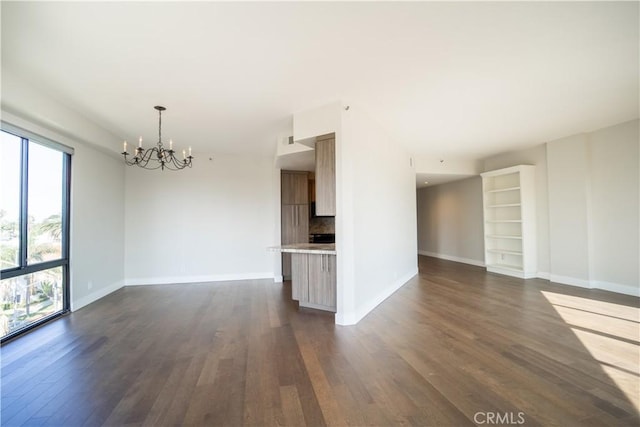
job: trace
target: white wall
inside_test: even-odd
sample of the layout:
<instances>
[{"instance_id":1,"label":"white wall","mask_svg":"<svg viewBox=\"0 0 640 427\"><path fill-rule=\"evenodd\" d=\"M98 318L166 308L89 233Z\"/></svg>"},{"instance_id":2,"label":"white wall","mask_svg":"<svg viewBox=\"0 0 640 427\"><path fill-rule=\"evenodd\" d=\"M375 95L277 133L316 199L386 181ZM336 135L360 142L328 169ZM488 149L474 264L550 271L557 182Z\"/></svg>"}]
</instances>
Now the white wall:
<instances>
[{"instance_id":1,"label":"white wall","mask_svg":"<svg viewBox=\"0 0 640 427\"><path fill-rule=\"evenodd\" d=\"M124 178L122 161L83 145L77 144L72 160L71 225L71 285L72 309L76 310L122 287L124 282Z\"/></svg>"},{"instance_id":2,"label":"white wall","mask_svg":"<svg viewBox=\"0 0 640 427\"><path fill-rule=\"evenodd\" d=\"M71 309L76 310L122 287L124 275L124 186L123 165L115 153L108 152L104 147L120 139L87 120L79 114L68 109L31 85L3 70L2 82L3 90L2 120L11 124L73 148L75 152L72 158L70 253L70 283Z\"/></svg>"},{"instance_id":3,"label":"white wall","mask_svg":"<svg viewBox=\"0 0 640 427\"><path fill-rule=\"evenodd\" d=\"M314 137L339 131L342 118L342 103L335 102L325 105L316 108L298 112L293 117L293 136L295 141L305 140Z\"/></svg>"},{"instance_id":4,"label":"white wall","mask_svg":"<svg viewBox=\"0 0 640 427\"><path fill-rule=\"evenodd\" d=\"M413 157L415 169L417 174L437 175L462 175L473 176L477 175L481 172L482 162L475 159L464 158L460 157L456 158L451 158L447 157L446 160L434 155L418 155Z\"/></svg>"},{"instance_id":5,"label":"white wall","mask_svg":"<svg viewBox=\"0 0 640 427\"><path fill-rule=\"evenodd\" d=\"M337 317L337 323L348 324L356 323L417 273L417 243L416 220L415 171L411 165L409 154L389 137L381 127L358 106L351 105L350 109L342 113L342 157L343 180L351 181L342 186L342 201L350 201L350 207L342 211L343 217L336 216L336 223L343 222L342 233L349 226L352 231L347 235L352 241L338 253L338 262L353 262L352 276L344 279L354 282L344 284L353 286L352 306L345 305L342 315Z\"/></svg>"},{"instance_id":6,"label":"white wall","mask_svg":"<svg viewBox=\"0 0 640 427\"><path fill-rule=\"evenodd\" d=\"M639 238L640 234L639 133L639 121L635 120L586 134L577 135L548 143L550 244L551 265L550 274L551 281L586 287L603 289L640 296L640 275L638 266L640 257Z\"/></svg>"},{"instance_id":7,"label":"white wall","mask_svg":"<svg viewBox=\"0 0 640 427\"><path fill-rule=\"evenodd\" d=\"M482 181L480 177L475 177L467 179L422 188L417 191L417 218L418 254L476 265L484 266L484 244L482 190Z\"/></svg>"},{"instance_id":8,"label":"white wall","mask_svg":"<svg viewBox=\"0 0 640 427\"><path fill-rule=\"evenodd\" d=\"M549 143L547 149L548 165L550 232L549 248L551 281L564 283L573 280L573 284L588 285L589 278L588 245L588 221L587 190L586 186L588 174L588 168L585 147L585 140L583 135L566 138Z\"/></svg>"},{"instance_id":9,"label":"white wall","mask_svg":"<svg viewBox=\"0 0 640 427\"><path fill-rule=\"evenodd\" d=\"M597 287L615 287L615 284L636 288L636 295L640 286L640 204L639 163L640 153L639 120L594 132L590 136L591 179L590 213L592 262L591 280L596 282Z\"/></svg>"},{"instance_id":10,"label":"white wall","mask_svg":"<svg viewBox=\"0 0 640 427\"><path fill-rule=\"evenodd\" d=\"M194 167L177 173L126 168L125 261L126 285L233 280L274 277L274 253L267 251L267 247L279 244L274 239L277 220L274 195L276 182L272 159L201 153L196 157Z\"/></svg>"}]
</instances>

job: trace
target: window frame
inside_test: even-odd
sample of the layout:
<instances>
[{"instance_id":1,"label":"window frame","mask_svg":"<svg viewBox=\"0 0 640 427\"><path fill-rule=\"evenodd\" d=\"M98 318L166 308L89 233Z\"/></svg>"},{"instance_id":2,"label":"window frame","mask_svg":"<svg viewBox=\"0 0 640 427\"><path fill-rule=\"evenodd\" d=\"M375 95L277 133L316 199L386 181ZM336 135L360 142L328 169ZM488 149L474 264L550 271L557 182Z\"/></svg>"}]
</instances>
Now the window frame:
<instances>
[{"instance_id":1,"label":"window frame","mask_svg":"<svg viewBox=\"0 0 640 427\"><path fill-rule=\"evenodd\" d=\"M45 139L45 143L41 143L38 138L30 138L30 134L25 135L21 132L17 132L12 129L8 129L3 125L0 131L13 135L21 139L20 158L20 204L19 225L20 233L18 266L0 270L0 279L8 279L31 274L57 267L62 267L62 288L63 294L61 310L39 319L0 338L1 344L47 322L68 313L70 309L70 278L69 274L70 254L70 213L71 179L71 156L73 151L62 149L60 144ZM60 259L28 264L28 215L29 211L28 200L29 168L29 143L42 145L48 148L58 151L62 154L62 204L61 219L62 223L61 242L61 255Z\"/></svg>"}]
</instances>

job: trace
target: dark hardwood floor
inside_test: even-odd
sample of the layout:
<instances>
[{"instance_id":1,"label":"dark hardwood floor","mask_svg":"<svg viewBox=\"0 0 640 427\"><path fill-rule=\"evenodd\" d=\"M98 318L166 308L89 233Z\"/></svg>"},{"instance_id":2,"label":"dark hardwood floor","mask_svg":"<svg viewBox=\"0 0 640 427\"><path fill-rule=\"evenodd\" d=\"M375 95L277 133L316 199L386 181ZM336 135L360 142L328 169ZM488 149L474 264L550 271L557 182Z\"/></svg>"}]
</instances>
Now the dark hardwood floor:
<instances>
[{"instance_id":1,"label":"dark hardwood floor","mask_svg":"<svg viewBox=\"0 0 640 427\"><path fill-rule=\"evenodd\" d=\"M576 426L637 425L640 396L639 348L640 322L637 298L552 284L541 280L521 280L487 273L481 268L420 256L420 273L359 323L350 327L335 326L332 315L313 311L299 311L290 298L290 285L256 281L124 288L68 316L2 346L1 419L2 426L39 425L88 426L159 425L316 425L440 425L507 424Z\"/></svg>"}]
</instances>

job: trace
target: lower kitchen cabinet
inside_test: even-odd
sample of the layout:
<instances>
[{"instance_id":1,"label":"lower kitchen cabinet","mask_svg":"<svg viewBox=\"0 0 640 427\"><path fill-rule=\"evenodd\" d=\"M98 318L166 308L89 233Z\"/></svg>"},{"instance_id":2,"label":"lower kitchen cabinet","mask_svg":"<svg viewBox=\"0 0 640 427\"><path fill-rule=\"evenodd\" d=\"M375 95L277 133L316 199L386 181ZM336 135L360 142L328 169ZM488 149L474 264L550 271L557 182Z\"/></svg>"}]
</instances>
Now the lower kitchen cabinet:
<instances>
[{"instance_id":1,"label":"lower kitchen cabinet","mask_svg":"<svg viewBox=\"0 0 640 427\"><path fill-rule=\"evenodd\" d=\"M307 301L309 293L308 291L309 285L309 280L308 276L309 272L308 263L308 255L300 253L290 253L290 261L292 289L292 299L300 301Z\"/></svg>"},{"instance_id":2,"label":"lower kitchen cabinet","mask_svg":"<svg viewBox=\"0 0 640 427\"><path fill-rule=\"evenodd\" d=\"M281 244L306 243L309 241L309 205L281 205ZM291 259L289 253L282 253L282 270L284 279L289 281L291 274Z\"/></svg>"},{"instance_id":3,"label":"lower kitchen cabinet","mask_svg":"<svg viewBox=\"0 0 640 427\"><path fill-rule=\"evenodd\" d=\"M293 253L291 262L292 278L292 298L298 300L300 306L336 312L336 256L327 254Z\"/></svg>"}]
</instances>

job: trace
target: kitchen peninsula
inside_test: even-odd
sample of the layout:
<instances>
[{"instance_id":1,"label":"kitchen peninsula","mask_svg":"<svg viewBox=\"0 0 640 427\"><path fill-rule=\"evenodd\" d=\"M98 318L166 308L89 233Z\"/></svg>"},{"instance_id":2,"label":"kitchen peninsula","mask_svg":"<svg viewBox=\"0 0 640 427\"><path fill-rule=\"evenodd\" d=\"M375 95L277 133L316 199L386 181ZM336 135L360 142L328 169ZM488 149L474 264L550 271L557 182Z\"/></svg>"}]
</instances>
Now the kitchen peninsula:
<instances>
[{"instance_id":1,"label":"kitchen peninsula","mask_svg":"<svg viewBox=\"0 0 640 427\"><path fill-rule=\"evenodd\" d=\"M291 265L292 299L299 301L299 306L334 312L336 311L336 255L335 244L296 243L268 248L273 251L291 254Z\"/></svg>"}]
</instances>

